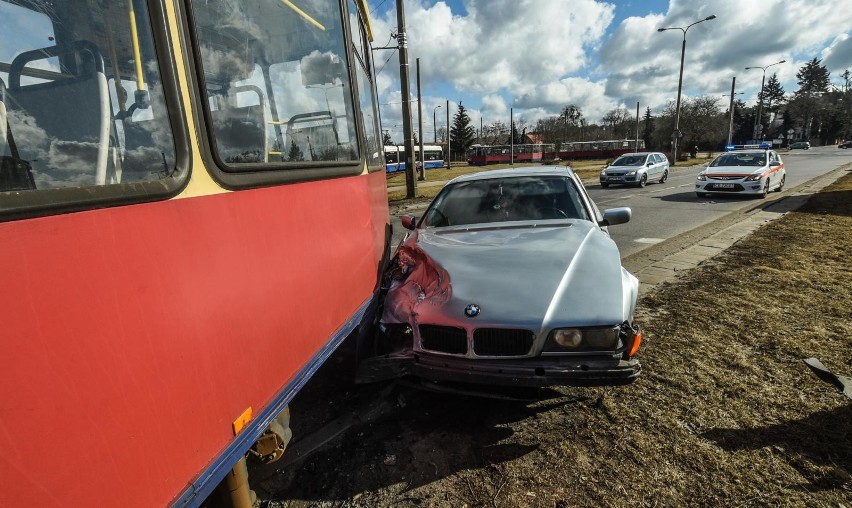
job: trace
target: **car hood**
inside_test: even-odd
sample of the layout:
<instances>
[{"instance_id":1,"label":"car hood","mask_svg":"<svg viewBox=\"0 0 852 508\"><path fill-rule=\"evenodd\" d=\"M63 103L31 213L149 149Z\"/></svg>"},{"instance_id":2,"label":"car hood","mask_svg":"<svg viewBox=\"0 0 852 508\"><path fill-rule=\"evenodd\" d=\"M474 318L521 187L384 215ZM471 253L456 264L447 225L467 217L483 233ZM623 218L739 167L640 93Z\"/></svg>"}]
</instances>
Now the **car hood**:
<instances>
[{"instance_id":1,"label":"car hood","mask_svg":"<svg viewBox=\"0 0 852 508\"><path fill-rule=\"evenodd\" d=\"M441 228L416 231L400 245L400 251L414 252L421 265L430 266L425 272L411 271L411 280L398 279L388 292L383 322L429 323L470 328L487 326L530 329L538 333L556 326L587 326L619 324L632 318L638 284L635 278L622 268L617 247L610 237L589 221L573 220L533 224L523 223L494 227ZM465 308L471 305L477 306L481 312L475 317L465 316Z\"/></svg>"},{"instance_id":2,"label":"car hood","mask_svg":"<svg viewBox=\"0 0 852 508\"><path fill-rule=\"evenodd\" d=\"M709 166L701 173L710 176L737 175L746 176L757 173L759 174L767 170L768 166L757 167L759 166L725 166L709 167Z\"/></svg>"}]
</instances>

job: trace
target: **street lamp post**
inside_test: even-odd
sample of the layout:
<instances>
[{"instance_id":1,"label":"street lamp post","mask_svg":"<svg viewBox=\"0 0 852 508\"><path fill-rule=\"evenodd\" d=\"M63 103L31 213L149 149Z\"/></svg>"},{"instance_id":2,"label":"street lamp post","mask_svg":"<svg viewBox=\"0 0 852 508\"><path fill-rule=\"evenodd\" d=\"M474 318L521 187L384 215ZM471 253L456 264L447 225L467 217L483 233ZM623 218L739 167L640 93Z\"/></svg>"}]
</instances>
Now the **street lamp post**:
<instances>
[{"instance_id":1,"label":"street lamp post","mask_svg":"<svg viewBox=\"0 0 852 508\"><path fill-rule=\"evenodd\" d=\"M436 110L443 107L442 105L438 105L433 108L433 138L434 144L437 144L437 137L436 118Z\"/></svg>"},{"instance_id":2,"label":"street lamp post","mask_svg":"<svg viewBox=\"0 0 852 508\"><path fill-rule=\"evenodd\" d=\"M711 15L703 19L692 23L684 27L672 27L658 28L658 32L677 29L682 31L683 35L681 59L676 107L676 114L672 154L673 158L672 164L677 164L677 156L678 140L680 135L679 126L680 105L681 101L682 84L684 61L686 42L686 33L689 28L699 23L710 20L715 19L716 15Z\"/></svg>"},{"instance_id":3,"label":"street lamp post","mask_svg":"<svg viewBox=\"0 0 852 508\"><path fill-rule=\"evenodd\" d=\"M746 67L745 70L758 69L762 69L763 73L760 92L758 99L758 107L753 134L753 139L756 140L760 134L759 129L762 111L762 104L764 89L766 68L786 62L786 60L782 60L765 66L754 66Z\"/></svg>"}]
</instances>

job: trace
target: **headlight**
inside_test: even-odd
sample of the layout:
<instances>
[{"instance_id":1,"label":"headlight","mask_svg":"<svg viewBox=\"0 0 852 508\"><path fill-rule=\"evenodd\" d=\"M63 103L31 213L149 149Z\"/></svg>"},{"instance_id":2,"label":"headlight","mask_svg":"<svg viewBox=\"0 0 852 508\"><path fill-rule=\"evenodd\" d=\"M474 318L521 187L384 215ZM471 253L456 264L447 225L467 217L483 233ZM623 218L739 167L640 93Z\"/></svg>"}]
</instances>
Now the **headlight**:
<instances>
[{"instance_id":1,"label":"headlight","mask_svg":"<svg viewBox=\"0 0 852 508\"><path fill-rule=\"evenodd\" d=\"M620 328L616 327L594 328L566 328L556 329L551 332L542 352L575 352L598 351L615 351L619 346L619 336Z\"/></svg>"},{"instance_id":2,"label":"headlight","mask_svg":"<svg viewBox=\"0 0 852 508\"><path fill-rule=\"evenodd\" d=\"M638 172L634 170L635 171L631 171L626 174L629 176L633 176Z\"/></svg>"},{"instance_id":3,"label":"headlight","mask_svg":"<svg viewBox=\"0 0 852 508\"><path fill-rule=\"evenodd\" d=\"M745 181L758 181L763 177L762 173L758 173L760 174L755 174L751 175L746 178L745 177Z\"/></svg>"},{"instance_id":4,"label":"headlight","mask_svg":"<svg viewBox=\"0 0 852 508\"><path fill-rule=\"evenodd\" d=\"M702 181L706 181L707 179L706 175L704 174L699 174L697 178L697 180Z\"/></svg>"},{"instance_id":5,"label":"headlight","mask_svg":"<svg viewBox=\"0 0 852 508\"><path fill-rule=\"evenodd\" d=\"M600 172L600 176L606 176L606 168L604 169Z\"/></svg>"}]
</instances>

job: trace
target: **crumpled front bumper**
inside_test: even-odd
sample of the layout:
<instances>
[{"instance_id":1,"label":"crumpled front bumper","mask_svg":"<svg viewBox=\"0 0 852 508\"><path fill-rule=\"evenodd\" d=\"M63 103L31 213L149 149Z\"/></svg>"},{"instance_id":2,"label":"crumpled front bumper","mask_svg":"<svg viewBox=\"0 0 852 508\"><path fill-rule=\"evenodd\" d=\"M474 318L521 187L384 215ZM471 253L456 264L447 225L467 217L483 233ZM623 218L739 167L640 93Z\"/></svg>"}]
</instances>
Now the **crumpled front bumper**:
<instances>
[{"instance_id":1,"label":"crumpled front bumper","mask_svg":"<svg viewBox=\"0 0 852 508\"><path fill-rule=\"evenodd\" d=\"M414 359L411 373L416 376L435 381L445 381L512 386L540 387L557 385L578 386L604 386L631 384L641 373L641 363L635 358L627 360L608 357L545 357L505 360L486 360L424 355L416 355Z\"/></svg>"},{"instance_id":2,"label":"crumpled front bumper","mask_svg":"<svg viewBox=\"0 0 852 508\"><path fill-rule=\"evenodd\" d=\"M358 382L371 382L401 377L409 375L432 381L521 387L572 386L612 386L632 383L641 374L641 364L637 358L626 359L620 357L598 356L554 356L518 359L497 359L493 360L475 359L417 353L409 351L369 359L359 366Z\"/></svg>"}]
</instances>

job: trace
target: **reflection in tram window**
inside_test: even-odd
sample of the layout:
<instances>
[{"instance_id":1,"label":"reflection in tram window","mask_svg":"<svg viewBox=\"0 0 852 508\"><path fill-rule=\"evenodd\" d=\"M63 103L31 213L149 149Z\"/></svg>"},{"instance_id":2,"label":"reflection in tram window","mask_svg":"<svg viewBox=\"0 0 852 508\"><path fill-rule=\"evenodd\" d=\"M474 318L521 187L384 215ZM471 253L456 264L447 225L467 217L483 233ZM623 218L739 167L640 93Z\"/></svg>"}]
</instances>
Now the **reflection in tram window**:
<instances>
[{"instance_id":1,"label":"reflection in tram window","mask_svg":"<svg viewBox=\"0 0 852 508\"><path fill-rule=\"evenodd\" d=\"M0 121L3 125L0 143L0 192L100 186L176 179L174 142L165 104L148 15L142 2L120 2L112 3L71 0L63 2L29 2L0 0L0 15L5 27L0 34ZM140 188L125 187L126 195L145 194ZM131 30L131 19L137 29Z\"/></svg>"},{"instance_id":2,"label":"reflection in tram window","mask_svg":"<svg viewBox=\"0 0 852 508\"><path fill-rule=\"evenodd\" d=\"M346 53L338 2L325 0L304 0L292 3L239 0L211 0L195 3L195 29L200 49L213 145L219 159L230 169L239 169L239 164L323 161L337 162L358 160L359 154Z\"/></svg>"}]
</instances>

